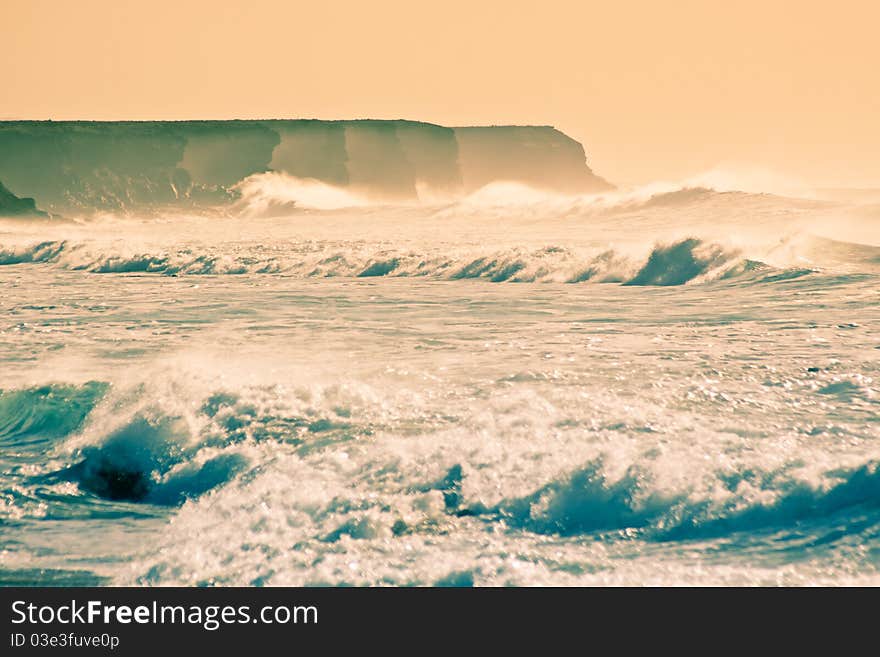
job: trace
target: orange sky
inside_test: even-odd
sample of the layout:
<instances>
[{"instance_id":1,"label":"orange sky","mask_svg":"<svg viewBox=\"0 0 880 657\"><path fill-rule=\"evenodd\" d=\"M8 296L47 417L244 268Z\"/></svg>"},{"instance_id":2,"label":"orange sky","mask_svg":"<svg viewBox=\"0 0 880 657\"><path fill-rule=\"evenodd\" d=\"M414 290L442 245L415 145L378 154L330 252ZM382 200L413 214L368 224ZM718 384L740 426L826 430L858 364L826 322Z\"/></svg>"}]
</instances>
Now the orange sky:
<instances>
[{"instance_id":1,"label":"orange sky","mask_svg":"<svg viewBox=\"0 0 880 657\"><path fill-rule=\"evenodd\" d=\"M291 0L0 0L1 118L108 119L359 117L419 119L449 125L486 124L553 124L585 144L592 168L614 182L635 183L688 176L724 162L765 167L816 185L880 187L880 4L874 0L838 0L834 2L630 0L517 2L382 0L302 3Z\"/></svg>"}]
</instances>

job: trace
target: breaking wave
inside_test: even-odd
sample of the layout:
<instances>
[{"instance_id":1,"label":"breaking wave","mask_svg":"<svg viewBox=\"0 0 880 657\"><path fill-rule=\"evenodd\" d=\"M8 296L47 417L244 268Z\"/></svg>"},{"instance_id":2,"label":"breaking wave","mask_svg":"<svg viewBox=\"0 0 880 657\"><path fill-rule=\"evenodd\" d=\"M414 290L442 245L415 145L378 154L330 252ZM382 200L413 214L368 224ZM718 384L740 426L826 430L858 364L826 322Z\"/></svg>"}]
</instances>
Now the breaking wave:
<instances>
[{"instance_id":1,"label":"breaking wave","mask_svg":"<svg viewBox=\"0 0 880 657\"><path fill-rule=\"evenodd\" d=\"M807 481L783 472L761 472L750 468L741 472L719 473L718 486L729 493L722 498L692 497L690 491L658 492L651 489L651 475L634 465L617 481L607 481L600 460L542 488L527 497L503 502L495 511L511 526L541 533L566 536L619 530L636 529L642 537L657 541L688 540L764 530L776 530L839 515L857 516L866 512L880 525L880 463L874 461L852 468L828 472L817 481ZM761 490L764 497L750 502L736 492L741 484Z\"/></svg>"},{"instance_id":2,"label":"breaking wave","mask_svg":"<svg viewBox=\"0 0 880 657\"><path fill-rule=\"evenodd\" d=\"M271 465L280 444L303 457L373 435L376 423L367 421L370 411L364 407L364 417L355 416L337 388L326 389L321 403L300 392L284 397L283 408L276 388L245 389L240 392L215 391L201 400L195 413L181 411L152 396L144 386L109 394L108 384L93 382L79 386L59 384L0 393L0 439L6 447L33 448L38 441L67 439L58 452L72 463L31 478L40 485L61 481L74 482L82 492L102 499L159 505L180 505L247 473L242 485ZM480 500L479 490L464 485L475 472L470 465L454 464L442 477L429 484L411 486L411 494L440 491L447 516L496 518L511 528L565 536L637 529L640 537L658 541L686 540L785 527L844 514L870 513L880 525L880 462L871 461L848 468L837 468L812 479L796 476L788 467L767 471L753 466L715 472L713 485L702 484L670 490L654 485L651 461L633 463L622 474L611 477L601 456L521 497L507 498L488 506ZM109 419L116 427L107 429Z\"/></svg>"},{"instance_id":3,"label":"breaking wave","mask_svg":"<svg viewBox=\"0 0 880 657\"><path fill-rule=\"evenodd\" d=\"M12 449L43 450L47 441L55 444L56 458L50 459L50 465L68 461L63 467L26 478L37 487L71 482L82 492L104 500L174 506L223 484L250 467L254 446L267 442L290 445L304 453L315 447L311 440L325 447L337 440L347 440L354 429L346 409L336 405L325 417L301 402L299 412L278 415L271 389L252 391L248 397L222 390L208 395L193 414L185 402L169 405L155 396L155 386L143 385L113 392L107 383L92 382L82 385L55 384L0 393L0 444Z\"/></svg>"},{"instance_id":4,"label":"breaking wave","mask_svg":"<svg viewBox=\"0 0 880 657\"><path fill-rule=\"evenodd\" d=\"M240 196L238 203L239 211L246 215L266 216L281 215L302 209L327 210L367 206L371 204L370 200L350 190L313 179L303 179L290 176L286 174L273 172L253 175L238 183L234 189Z\"/></svg>"},{"instance_id":5,"label":"breaking wave","mask_svg":"<svg viewBox=\"0 0 880 657\"><path fill-rule=\"evenodd\" d=\"M39 263L50 262L58 259L64 249L65 245L63 241L58 242L54 241L48 241L31 245L14 247L6 249L0 249L0 265L11 265L27 263Z\"/></svg>"},{"instance_id":6,"label":"breaking wave","mask_svg":"<svg viewBox=\"0 0 880 657\"><path fill-rule=\"evenodd\" d=\"M772 464L750 446L728 461L709 461L685 443L660 457L670 434L634 423L590 423L592 413L607 406L608 397L574 396L569 407L524 392L534 386L503 382L470 405L470 395L448 399L449 407L436 406L437 396L356 381L265 385L237 383L234 376L218 387L215 376L196 379L162 368L125 385L92 382L80 385L58 384L4 391L0 398L0 440L11 463L0 497L0 523L13 511L20 518L173 518L157 544L124 575L141 584L213 581L217 583L343 582L353 559L385 563L384 556L415 550L419 572L402 583L475 583L494 567L468 551L500 539L528 553L526 545L571 540L571 550L636 542L657 547L707 540L757 541L770 535L773 550L854 540L880 526L880 463L868 452L843 462L831 460L810 464L809 442ZM872 404L871 381L810 373L816 398L845 400L857 395ZM440 539L454 541L474 570L439 572L429 548ZM346 558L341 570L307 568L308 562ZM302 568L290 566L289 559L307 561ZM242 535L230 543L230 532Z\"/></svg>"},{"instance_id":7,"label":"breaking wave","mask_svg":"<svg viewBox=\"0 0 880 657\"><path fill-rule=\"evenodd\" d=\"M0 444L7 448L65 437L80 428L85 419L107 390L107 384L92 382L82 386L64 385L50 385L16 390L0 391Z\"/></svg>"},{"instance_id":8,"label":"breaking wave","mask_svg":"<svg viewBox=\"0 0 880 657\"><path fill-rule=\"evenodd\" d=\"M366 278L397 277L421 277L446 280L480 279L494 282L619 283L632 286L674 286L692 283L745 278L757 282L785 281L819 271L820 267L775 267L759 260L746 258L740 250L691 237L654 246L645 257L612 249L587 251L555 246L537 248L515 247L479 253L469 249L418 251L383 248L368 244L304 244L286 249L239 248L234 251L207 248L199 251L190 248L126 254L95 250L93 246L62 241L0 249L0 265L49 264L63 269L86 271L99 274L154 274L168 276L279 274L301 278L353 277Z\"/></svg>"}]
</instances>

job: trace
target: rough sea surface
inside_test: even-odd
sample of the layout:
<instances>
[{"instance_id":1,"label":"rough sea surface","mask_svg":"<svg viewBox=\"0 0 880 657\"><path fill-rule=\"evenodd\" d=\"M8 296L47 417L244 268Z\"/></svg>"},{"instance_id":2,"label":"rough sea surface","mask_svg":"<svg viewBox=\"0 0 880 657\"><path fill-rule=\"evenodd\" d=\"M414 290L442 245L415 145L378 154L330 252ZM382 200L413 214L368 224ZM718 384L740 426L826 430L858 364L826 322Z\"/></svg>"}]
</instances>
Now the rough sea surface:
<instances>
[{"instance_id":1,"label":"rough sea surface","mask_svg":"<svg viewBox=\"0 0 880 657\"><path fill-rule=\"evenodd\" d=\"M0 584L272 585L483 585L878 584L880 561L880 205L695 188L652 189L599 196L551 196L513 185L494 185L458 202L388 206L355 202L339 190L306 189L310 203L289 204L303 189L278 190L286 181L255 181L233 213L86 216L73 221L0 221Z\"/></svg>"}]
</instances>

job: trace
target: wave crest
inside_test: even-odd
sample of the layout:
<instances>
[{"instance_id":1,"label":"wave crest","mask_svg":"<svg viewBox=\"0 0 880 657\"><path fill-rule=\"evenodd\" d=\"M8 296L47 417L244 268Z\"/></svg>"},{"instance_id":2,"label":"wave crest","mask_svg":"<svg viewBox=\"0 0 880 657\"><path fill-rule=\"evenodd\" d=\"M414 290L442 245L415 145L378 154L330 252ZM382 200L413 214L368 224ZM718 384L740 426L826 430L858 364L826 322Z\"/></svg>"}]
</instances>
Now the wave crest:
<instances>
[{"instance_id":1,"label":"wave crest","mask_svg":"<svg viewBox=\"0 0 880 657\"><path fill-rule=\"evenodd\" d=\"M672 286L710 281L749 278L756 282L784 281L814 272L815 268L778 269L757 260L746 258L740 250L692 237L656 245L641 259L630 251L573 249L560 246L535 248L517 247L481 252L470 249L416 251L390 249L364 244L341 245L332 243L294 245L288 249L221 251L207 247L201 252L188 248L171 251L131 253L107 252L68 242L47 242L0 251L0 264L47 264L64 269L87 271L100 274L155 274L168 276L207 275L278 274L303 278L350 277L422 277L447 280L481 279L492 282L620 283L633 286Z\"/></svg>"},{"instance_id":2,"label":"wave crest","mask_svg":"<svg viewBox=\"0 0 880 657\"><path fill-rule=\"evenodd\" d=\"M652 489L650 475L633 465L616 481L607 481L602 462L598 460L522 498L505 501L494 510L510 525L538 533L566 536L618 530L638 530L642 537L657 541L685 540L722 536L734 533L786 528L798 523L823 520L837 514L856 514L861 509L877 510L880 505L880 462L869 462L854 468L830 472L820 481L813 483L791 477L781 472L758 472L750 470L720 476L723 486L731 493L723 502L700 496L692 499L687 492L663 493ZM736 493L741 482L760 487L767 501L747 501Z\"/></svg>"},{"instance_id":3,"label":"wave crest","mask_svg":"<svg viewBox=\"0 0 880 657\"><path fill-rule=\"evenodd\" d=\"M6 447L26 445L64 437L79 429L87 416L108 390L107 383L90 382L80 386L59 384L7 391L0 391L0 444Z\"/></svg>"}]
</instances>

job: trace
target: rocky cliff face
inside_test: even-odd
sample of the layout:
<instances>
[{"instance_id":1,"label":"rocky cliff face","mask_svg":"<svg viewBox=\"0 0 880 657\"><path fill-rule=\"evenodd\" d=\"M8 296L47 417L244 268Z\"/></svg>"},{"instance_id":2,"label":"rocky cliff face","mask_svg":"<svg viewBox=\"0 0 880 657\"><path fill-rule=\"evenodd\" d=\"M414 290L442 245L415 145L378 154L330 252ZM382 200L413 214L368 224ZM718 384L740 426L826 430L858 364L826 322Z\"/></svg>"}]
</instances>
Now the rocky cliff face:
<instances>
[{"instance_id":1,"label":"rocky cliff face","mask_svg":"<svg viewBox=\"0 0 880 657\"><path fill-rule=\"evenodd\" d=\"M462 179L465 189L471 191L497 180L511 180L524 182L538 187L567 192L599 191L612 187L598 177L587 167L584 149L580 143L551 127L537 127L499 126L495 127L471 127L455 128Z\"/></svg>"},{"instance_id":2,"label":"rocky cliff face","mask_svg":"<svg viewBox=\"0 0 880 657\"><path fill-rule=\"evenodd\" d=\"M0 122L0 180L14 197L32 197L40 209L59 214L80 211L132 209L147 206L219 204L234 200L236 184L252 174L274 171L348 188L378 200L412 199L421 194L457 196L494 181L509 180L560 191L596 191L611 187L587 167L582 145L551 127L479 127L451 128L409 121L373 121L264 120L259 121L120 122Z\"/></svg>"},{"instance_id":3,"label":"rocky cliff face","mask_svg":"<svg viewBox=\"0 0 880 657\"><path fill-rule=\"evenodd\" d=\"M36 207L34 199L30 198L20 198L11 193L1 182L0 185L0 216L47 216L46 213L39 211Z\"/></svg>"}]
</instances>

